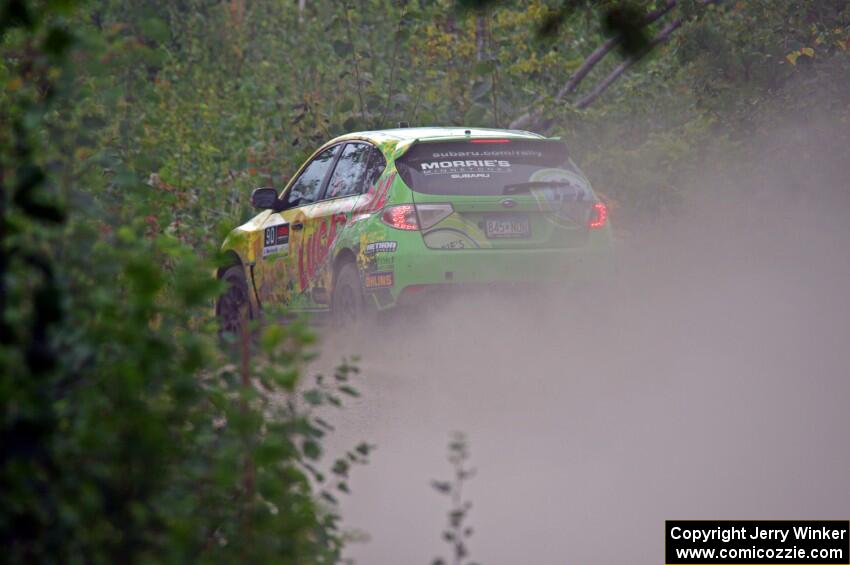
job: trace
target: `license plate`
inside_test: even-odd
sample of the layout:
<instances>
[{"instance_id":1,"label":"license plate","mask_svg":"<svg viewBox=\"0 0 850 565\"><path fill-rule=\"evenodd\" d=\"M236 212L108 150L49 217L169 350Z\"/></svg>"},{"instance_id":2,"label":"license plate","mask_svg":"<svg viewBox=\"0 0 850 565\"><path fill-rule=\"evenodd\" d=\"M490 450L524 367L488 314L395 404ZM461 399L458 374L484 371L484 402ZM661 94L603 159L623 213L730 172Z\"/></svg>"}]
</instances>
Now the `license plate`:
<instances>
[{"instance_id":1,"label":"license plate","mask_svg":"<svg viewBox=\"0 0 850 565\"><path fill-rule=\"evenodd\" d=\"M485 218L485 233L488 238L514 238L529 237L530 229L528 217L524 215L506 215L492 216Z\"/></svg>"}]
</instances>

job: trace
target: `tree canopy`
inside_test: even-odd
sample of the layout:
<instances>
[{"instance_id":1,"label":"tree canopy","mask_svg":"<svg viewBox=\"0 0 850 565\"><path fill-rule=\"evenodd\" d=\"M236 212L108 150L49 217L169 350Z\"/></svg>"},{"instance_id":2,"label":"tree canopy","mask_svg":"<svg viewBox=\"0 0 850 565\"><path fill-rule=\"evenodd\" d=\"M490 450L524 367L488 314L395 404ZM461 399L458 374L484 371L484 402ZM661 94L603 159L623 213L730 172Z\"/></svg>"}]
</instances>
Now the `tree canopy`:
<instances>
[{"instance_id":1,"label":"tree canopy","mask_svg":"<svg viewBox=\"0 0 850 565\"><path fill-rule=\"evenodd\" d=\"M249 217L249 191L256 186L280 186L321 142L348 131L394 127L397 123L529 128L562 138L613 209L620 228L669 212L693 189L694 170L723 154L730 178L759 151L759 133L781 123L816 119L850 122L850 7L844 0L771 1L648 0L592 2L577 1L319 0L249 2L245 0L49 1L4 0L0 6L0 293L0 458L0 539L10 562L218 561L333 562L343 542L332 501L345 490L350 465L364 461L372 447L364 442L324 472L318 467L325 424L311 410L357 392L347 386L348 364L301 395L294 393L313 341L304 326L266 328L250 368L218 349L209 305L221 288L211 277L222 235ZM803 154L817 129L782 139L771 150L776 161ZM280 406L245 381L250 380L295 399Z\"/></svg>"}]
</instances>

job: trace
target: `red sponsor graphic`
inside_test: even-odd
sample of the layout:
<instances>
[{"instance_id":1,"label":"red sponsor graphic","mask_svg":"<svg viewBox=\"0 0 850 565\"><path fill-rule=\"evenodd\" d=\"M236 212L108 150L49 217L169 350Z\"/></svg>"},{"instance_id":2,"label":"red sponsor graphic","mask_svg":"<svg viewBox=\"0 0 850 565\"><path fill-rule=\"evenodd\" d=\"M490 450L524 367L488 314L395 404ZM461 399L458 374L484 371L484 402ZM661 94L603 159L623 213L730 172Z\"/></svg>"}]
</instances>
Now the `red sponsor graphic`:
<instances>
[{"instance_id":1,"label":"red sponsor graphic","mask_svg":"<svg viewBox=\"0 0 850 565\"><path fill-rule=\"evenodd\" d=\"M277 238L288 237L289 235L289 225L287 224L283 224L285 225L281 225L277 226Z\"/></svg>"},{"instance_id":2,"label":"red sponsor graphic","mask_svg":"<svg viewBox=\"0 0 850 565\"><path fill-rule=\"evenodd\" d=\"M315 230L299 248L298 253L298 264L300 288L302 291L308 288L326 261L337 235L339 224L344 225L347 221L345 213L337 213L327 218L320 220Z\"/></svg>"},{"instance_id":3,"label":"red sponsor graphic","mask_svg":"<svg viewBox=\"0 0 850 565\"><path fill-rule=\"evenodd\" d=\"M397 172L393 172L383 179L371 187L367 193L362 205L357 206L356 212L364 213L370 213L383 208L387 200L389 189L393 182Z\"/></svg>"}]
</instances>

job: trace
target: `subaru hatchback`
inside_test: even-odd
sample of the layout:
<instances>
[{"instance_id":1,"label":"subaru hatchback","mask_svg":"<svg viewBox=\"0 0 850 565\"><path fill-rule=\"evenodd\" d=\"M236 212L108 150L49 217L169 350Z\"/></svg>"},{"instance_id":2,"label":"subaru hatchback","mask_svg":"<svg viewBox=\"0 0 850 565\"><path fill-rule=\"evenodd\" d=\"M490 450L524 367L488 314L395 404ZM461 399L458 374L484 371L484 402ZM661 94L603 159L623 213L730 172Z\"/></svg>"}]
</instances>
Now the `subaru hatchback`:
<instances>
[{"instance_id":1,"label":"subaru hatchback","mask_svg":"<svg viewBox=\"0 0 850 565\"><path fill-rule=\"evenodd\" d=\"M267 305L279 305L293 312L327 312L343 325L366 315L458 289L507 286L520 290L533 283L556 282L560 284L591 283L606 275L612 244L607 208L571 159L565 142L524 131L428 127L353 133L328 141L306 161L283 190L260 188L252 193L252 204L261 212L229 234L222 246L230 262L217 273L229 286L216 305L223 331L237 331L244 317L256 318Z\"/></svg>"}]
</instances>

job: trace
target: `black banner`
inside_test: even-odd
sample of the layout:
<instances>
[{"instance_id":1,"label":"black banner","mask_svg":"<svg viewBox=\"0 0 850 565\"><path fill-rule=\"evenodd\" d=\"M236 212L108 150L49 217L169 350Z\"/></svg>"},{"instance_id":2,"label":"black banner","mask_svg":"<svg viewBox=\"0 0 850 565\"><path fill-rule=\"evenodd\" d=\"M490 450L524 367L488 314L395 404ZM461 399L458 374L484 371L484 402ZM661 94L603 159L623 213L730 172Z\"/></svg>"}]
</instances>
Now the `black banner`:
<instances>
[{"instance_id":1,"label":"black banner","mask_svg":"<svg viewBox=\"0 0 850 565\"><path fill-rule=\"evenodd\" d=\"M800 564L813 565L850 564L850 521L776 521L772 520L694 521L671 520L665 522L665 565L733 564Z\"/></svg>"}]
</instances>

